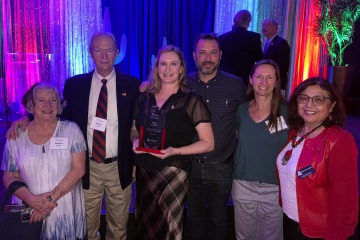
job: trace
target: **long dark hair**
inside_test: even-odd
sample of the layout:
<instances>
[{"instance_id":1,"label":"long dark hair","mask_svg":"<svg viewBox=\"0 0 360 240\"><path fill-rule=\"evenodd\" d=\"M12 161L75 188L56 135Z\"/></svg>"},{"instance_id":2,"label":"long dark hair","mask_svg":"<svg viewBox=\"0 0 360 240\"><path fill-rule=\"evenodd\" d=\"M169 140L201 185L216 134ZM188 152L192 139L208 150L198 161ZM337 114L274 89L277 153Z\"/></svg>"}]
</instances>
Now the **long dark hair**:
<instances>
[{"instance_id":1,"label":"long dark hair","mask_svg":"<svg viewBox=\"0 0 360 240\"><path fill-rule=\"evenodd\" d=\"M303 81L297 86L294 91L290 98L288 108L288 120L290 125L295 129L301 129L304 125L304 120L299 116L298 112L297 99L298 95L302 93L307 87L317 85L322 89L328 92L331 99L330 99L332 103L336 102L336 103L332 110L331 115L331 119L329 116L324 122L324 127L329 127L333 125L337 125L342 126L345 124L346 116L345 109L342 100L339 96L337 92L331 83L322 78L318 77L313 77Z\"/></svg>"},{"instance_id":2,"label":"long dark hair","mask_svg":"<svg viewBox=\"0 0 360 240\"><path fill-rule=\"evenodd\" d=\"M250 72L250 77L252 78L257 68L262 65L270 65L275 69L276 77L276 82L271 101L271 109L270 113L269 118L268 128L274 128L277 133L278 129L278 117L280 117L280 109L279 105L282 104L280 103L285 104L285 101L281 93L280 85L281 87L280 71L278 65L273 60L269 59L265 59L256 63L252 68ZM247 93L247 101L249 101L255 98L254 90L252 84L248 84Z\"/></svg>"}]
</instances>

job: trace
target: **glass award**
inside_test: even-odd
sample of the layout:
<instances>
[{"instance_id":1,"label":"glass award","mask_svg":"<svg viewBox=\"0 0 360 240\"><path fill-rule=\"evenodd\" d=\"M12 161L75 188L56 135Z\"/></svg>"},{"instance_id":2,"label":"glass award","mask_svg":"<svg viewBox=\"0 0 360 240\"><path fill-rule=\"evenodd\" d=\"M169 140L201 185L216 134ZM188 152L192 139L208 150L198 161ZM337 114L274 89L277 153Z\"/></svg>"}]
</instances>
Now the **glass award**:
<instances>
[{"instance_id":1,"label":"glass award","mask_svg":"<svg viewBox=\"0 0 360 240\"><path fill-rule=\"evenodd\" d=\"M144 125L140 127L139 140L139 147L136 149L139 151L161 154L160 150L164 149L166 133L166 129L164 129L165 123L165 118L166 112L157 106L155 105L145 112L145 118Z\"/></svg>"}]
</instances>

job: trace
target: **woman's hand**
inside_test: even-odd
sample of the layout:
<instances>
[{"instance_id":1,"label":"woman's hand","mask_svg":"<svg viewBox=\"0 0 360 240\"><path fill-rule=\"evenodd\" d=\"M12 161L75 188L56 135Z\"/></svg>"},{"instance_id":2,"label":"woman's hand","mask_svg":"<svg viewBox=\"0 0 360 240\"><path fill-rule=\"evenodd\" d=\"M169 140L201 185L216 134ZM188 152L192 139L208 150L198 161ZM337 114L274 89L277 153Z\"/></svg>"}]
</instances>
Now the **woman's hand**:
<instances>
[{"instance_id":1,"label":"woman's hand","mask_svg":"<svg viewBox=\"0 0 360 240\"><path fill-rule=\"evenodd\" d=\"M49 200L49 197L54 194L53 190L52 192L49 192L37 195L32 194L32 196L30 196L24 201L33 209L44 215L46 215L50 213L57 205L56 203Z\"/></svg>"},{"instance_id":2,"label":"woman's hand","mask_svg":"<svg viewBox=\"0 0 360 240\"><path fill-rule=\"evenodd\" d=\"M45 220L48 215L40 213L40 212L36 210L32 210L29 222L31 225L31 223L35 223L40 221Z\"/></svg>"},{"instance_id":3,"label":"woman's hand","mask_svg":"<svg viewBox=\"0 0 360 240\"><path fill-rule=\"evenodd\" d=\"M180 152L178 148L168 147L169 148L160 151L161 153L162 154L150 153L150 154L158 158L163 159L164 159L171 156L176 155L181 155Z\"/></svg>"},{"instance_id":4,"label":"woman's hand","mask_svg":"<svg viewBox=\"0 0 360 240\"><path fill-rule=\"evenodd\" d=\"M134 138L132 139L133 147L132 148L135 153L139 153L140 152L136 150L139 146L139 139L138 138Z\"/></svg>"},{"instance_id":5,"label":"woman's hand","mask_svg":"<svg viewBox=\"0 0 360 240\"><path fill-rule=\"evenodd\" d=\"M133 145L132 150L133 148L134 153L139 154L148 153L146 152L137 150L137 149L139 146L139 140L138 138L134 138L132 139Z\"/></svg>"},{"instance_id":6,"label":"woman's hand","mask_svg":"<svg viewBox=\"0 0 360 240\"><path fill-rule=\"evenodd\" d=\"M132 128L131 131L130 136L130 140L133 144L132 150L133 148L134 153L138 154L142 153L146 153L145 152L139 151L137 149L139 146L139 134L136 128L135 124L135 120L133 120Z\"/></svg>"},{"instance_id":7,"label":"woman's hand","mask_svg":"<svg viewBox=\"0 0 360 240\"><path fill-rule=\"evenodd\" d=\"M139 154L145 153L147 152L139 151L137 149L139 146L139 140L138 138L134 138L132 139L133 145L132 150L133 148L134 153Z\"/></svg>"}]
</instances>

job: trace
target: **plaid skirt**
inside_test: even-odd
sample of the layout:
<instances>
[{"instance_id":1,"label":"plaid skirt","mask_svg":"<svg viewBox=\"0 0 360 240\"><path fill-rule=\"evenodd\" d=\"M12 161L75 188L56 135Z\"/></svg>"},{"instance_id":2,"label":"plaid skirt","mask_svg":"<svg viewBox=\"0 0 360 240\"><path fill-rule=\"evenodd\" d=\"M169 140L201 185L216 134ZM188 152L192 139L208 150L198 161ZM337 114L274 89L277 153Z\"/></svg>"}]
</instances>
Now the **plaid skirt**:
<instances>
[{"instance_id":1,"label":"plaid skirt","mask_svg":"<svg viewBox=\"0 0 360 240\"><path fill-rule=\"evenodd\" d=\"M137 239L149 239L153 240L157 239L162 240L182 240L183 220L183 215L185 199L188 189L188 173L176 167L165 167L161 170L150 171L139 167L136 180L137 184L136 216L137 232Z\"/></svg>"}]
</instances>

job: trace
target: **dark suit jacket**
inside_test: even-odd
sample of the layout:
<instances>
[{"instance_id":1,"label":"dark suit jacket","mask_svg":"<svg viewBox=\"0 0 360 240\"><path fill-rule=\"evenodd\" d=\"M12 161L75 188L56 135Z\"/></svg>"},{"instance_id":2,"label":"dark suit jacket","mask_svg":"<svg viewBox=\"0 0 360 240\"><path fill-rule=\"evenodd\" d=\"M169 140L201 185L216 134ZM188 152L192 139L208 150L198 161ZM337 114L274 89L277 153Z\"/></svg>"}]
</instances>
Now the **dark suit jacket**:
<instances>
[{"instance_id":1,"label":"dark suit jacket","mask_svg":"<svg viewBox=\"0 0 360 240\"><path fill-rule=\"evenodd\" d=\"M271 59L275 61L279 66L280 70L281 84L281 89L285 90L288 80L287 74L288 74L290 59L290 48L286 40L276 35L266 50L264 54L264 58L267 59Z\"/></svg>"},{"instance_id":2,"label":"dark suit jacket","mask_svg":"<svg viewBox=\"0 0 360 240\"><path fill-rule=\"evenodd\" d=\"M118 129L118 167L120 180L122 189L126 188L132 182L132 171L134 155L132 148L132 144L130 140L130 132L132 127L134 103L137 97L140 82L137 78L116 72L116 92L117 100L118 120L119 124ZM93 72L75 76L66 80L63 93L63 97L66 102L66 105L61 116L66 119L76 122L82 131L86 139L87 135L88 111L90 90ZM83 188L88 190L90 177L89 172L89 154L87 150L86 167L86 173L83 178Z\"/></svg>"},{"instance_id":3,"label":"dark suit jacket","mask_svg":"<svg viewBox=\"0 0 360 240\"><path fill-rule=\"evenodd\" d=\"M233 30L219 36L221 42L222 56L220 68L224 71L240 77L242 78L247 85L249 78L249 73L255 62L260 61L263 57L262 49L261 44L260 34L253 32L249 31L245 28L241 27L234 27Z\"/></svg>"}]
</instances>

